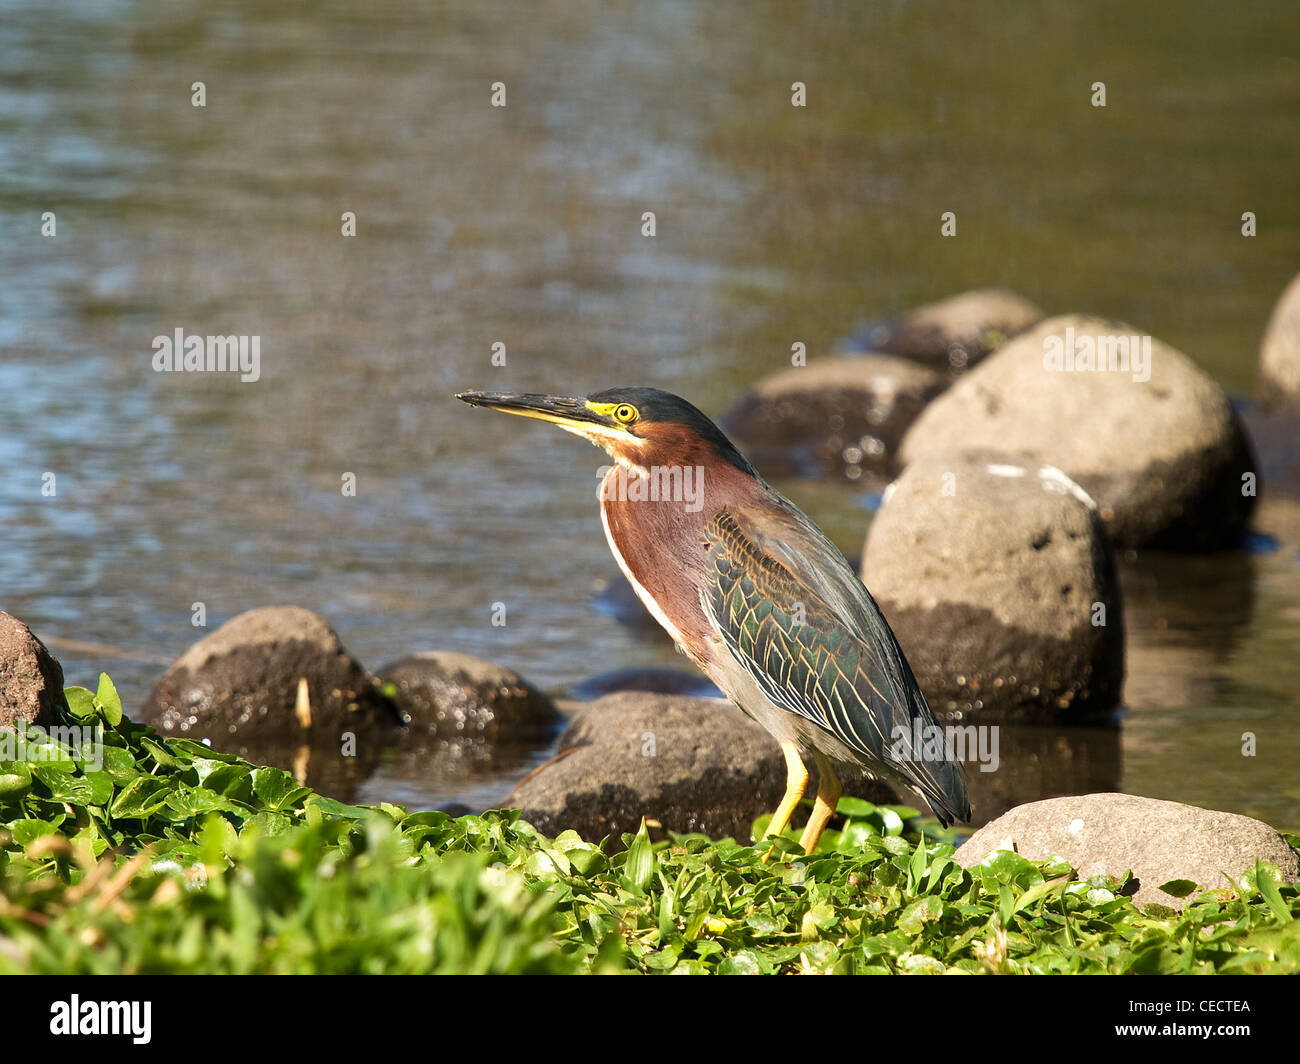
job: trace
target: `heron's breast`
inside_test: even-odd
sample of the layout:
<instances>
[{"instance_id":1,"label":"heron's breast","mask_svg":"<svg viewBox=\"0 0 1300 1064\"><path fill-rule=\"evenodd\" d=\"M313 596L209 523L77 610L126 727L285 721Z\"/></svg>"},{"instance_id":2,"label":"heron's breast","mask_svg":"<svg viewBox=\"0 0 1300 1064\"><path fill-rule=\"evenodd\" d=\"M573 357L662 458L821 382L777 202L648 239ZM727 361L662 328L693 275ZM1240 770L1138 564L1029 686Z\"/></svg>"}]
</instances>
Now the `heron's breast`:
<instances>
[{"instance_id":1,"label":"heron's breast","mask_svg":"<svg viewBox=\"0 0 1300 1064\"><path fill-rule=\"evenodd\" d=\"M615 466L601 482L601 514L606 536L618 565L647 609L678 644L682 645L696 661L711 657L712 629L699 603L700 588L712 585L703 532L714 513L689 492L675 493L666 479L658 491L644 479Z\"/></svg>"}]
</instances>

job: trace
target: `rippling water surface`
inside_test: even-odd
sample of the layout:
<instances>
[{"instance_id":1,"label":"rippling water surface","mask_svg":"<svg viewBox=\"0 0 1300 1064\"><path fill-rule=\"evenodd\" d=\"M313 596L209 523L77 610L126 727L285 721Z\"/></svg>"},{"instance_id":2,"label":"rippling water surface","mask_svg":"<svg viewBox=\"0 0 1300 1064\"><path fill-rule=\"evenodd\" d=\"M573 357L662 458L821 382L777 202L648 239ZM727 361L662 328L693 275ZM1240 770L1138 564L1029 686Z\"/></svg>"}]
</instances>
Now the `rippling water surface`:
<instances>
[{"instance_id":1,"label":"rippling water surface","mask_svg":"<svg viewBox=\"0 0 1300 1064\"><path fill-rule=\"evenodd\" d=\"M254 606L290 602L320 611L371 668L421 648L455 648L508 664L553 692L611 667L681 663L664 639L593 610L591 598L615 573L594 510L598 453L545 427L471 412L450 397L466 387L576 392L632 382L666 387L719 414L757 377L784 366L795 339L817 355L866 319L974 286L1008 285L1052 311L1095 310L1130 321L1181 348L1236 394L1250 393L1266 314L1300 261L1300 18L1294 5L1058 3L1000 6L925 3L786 4L325 2L313 4L82 2L5 5L0 25L0 603L53 642L73 684L109 669L130 705L139 705L166 663L192 642L191 604L205 602L211 626ZM1130 632L1128 713L1110 738L1037 732L1024 741L1023 801L1057 786L1063 757L1091 784L1230 809L1300 829L1300 521L1279 502L1257 522L1276 539L1264 553L1193 560L1139 556L1124 563ZM152 373L151 340L175 331L261 336L260 382ZM862 485L782 485L855 556L869 520ZM526 766L493 780L372 780L365 798L493 803ZM944 210L958 213L958 238L938 237ZM809 107L790 107L791 82L807 83ZM340 237L341 212L356 211L358 237ZM1259 236L1240 236L1242 211L1257 212ZM1107 82L1107 108L1089 106L1092 82ZM57 239L38 235L45 210L57 213ZM56 500L39 495L45 470L58 473ZM508 107L488 106L494 81L507 84ZM192 82L206 83L207 107L190 106ZM1244 731L1258 735L1257 757L1240 756ZM507 603L507 626L490 625L492 603ZM657 213L657 236L640 236L645 210ZM340 494L343 473L357 474L357 497ZM490 364L495 341L507 347L505 368Z\"/></svg>"}]
</instances>

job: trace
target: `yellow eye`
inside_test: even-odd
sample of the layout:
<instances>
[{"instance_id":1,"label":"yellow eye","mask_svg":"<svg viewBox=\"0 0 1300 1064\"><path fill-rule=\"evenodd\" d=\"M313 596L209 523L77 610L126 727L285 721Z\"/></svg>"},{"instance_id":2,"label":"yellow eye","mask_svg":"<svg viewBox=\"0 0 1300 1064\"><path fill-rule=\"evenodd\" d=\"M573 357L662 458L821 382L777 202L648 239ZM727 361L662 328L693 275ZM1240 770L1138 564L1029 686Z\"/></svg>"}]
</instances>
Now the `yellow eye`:
<instances>
[{"instance_id":1,"label":"yellow eye","mask_svg":"<svg viewBox=\"0 0 1300 1064\"><path fill-rule=\"evenodd\" d=\"M627 404L622 404L617 407L613 413L614 418L621 423L628 424L637 419L638 414L635 408Z\"/></svg>"}]
</instances>

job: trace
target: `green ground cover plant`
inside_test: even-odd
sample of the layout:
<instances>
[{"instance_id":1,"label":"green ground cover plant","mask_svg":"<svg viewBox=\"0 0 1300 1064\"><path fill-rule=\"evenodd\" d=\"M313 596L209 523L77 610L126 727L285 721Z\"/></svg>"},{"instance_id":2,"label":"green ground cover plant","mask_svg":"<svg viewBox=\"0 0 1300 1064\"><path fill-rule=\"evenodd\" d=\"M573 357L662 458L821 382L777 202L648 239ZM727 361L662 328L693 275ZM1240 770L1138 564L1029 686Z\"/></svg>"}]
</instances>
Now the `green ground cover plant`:
<instances>
[{"instance_id":1,"label":"green ground cover plant","mask_svg":"<svg viewBox=\"0 0 1300 1064\"><path fill-rule=\"evenodd\" d=\"M651 973L1263 973L1300 971L1300 890L1267 863L1207 891L1181 881L1165 888L1188 901L1184 911L1132 903L1127 879L1078 879L1064 860L1034 861L1000 851L972 870L953 861L955 834L937 830L913 809L842 798L843 824L809 857L783 836L766 864L762 847L686 834L655 842L645 826L616 853L568 832L547 839L510 810L458 817L439 812L348 805L314 793L281 769L254 765L192 740L167 738L124 717L116 691L105 675L96 692L69 687L67 724L102 728L101 758L28 728L24 759L0 761L0 973L526 973L632 972Z\"/></svg>"}]
</instances>

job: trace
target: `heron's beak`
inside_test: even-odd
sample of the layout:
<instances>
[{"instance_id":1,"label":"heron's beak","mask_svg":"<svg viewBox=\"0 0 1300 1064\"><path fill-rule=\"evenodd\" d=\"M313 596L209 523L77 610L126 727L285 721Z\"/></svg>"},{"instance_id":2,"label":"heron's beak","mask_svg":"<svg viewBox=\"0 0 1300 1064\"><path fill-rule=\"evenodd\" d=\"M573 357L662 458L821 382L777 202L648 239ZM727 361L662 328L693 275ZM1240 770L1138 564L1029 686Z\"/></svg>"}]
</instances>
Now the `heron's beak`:
<instances>
[{"instance_id":1,"label":"heron's beak","mask_svg":"<svg viewBox=\"0 0 1300 1064\"><path fill-rule=\"evenodd\" d=\"M522 393L467 392L458 394L457 398L471 405L551 422L574 431L581 429L584 433L592 427L615 428L618 424L606 414L600 412L584 398Z\"/></svg>"},{"instance_id":2,"label":"heron's beak","mask_svg":"<svg viewBox=\"0 0 1300 1064\"><path fill-rule=\"evenodd\" d=\"M615 420L611 413L619 404L594 403L584 398L521 393L516 394L477 392L467 392L456 395L462 401L473 405L550 422L601 447L618 460L639 452L647 442L628 427Z\"/></svg>"}]
</instances>

